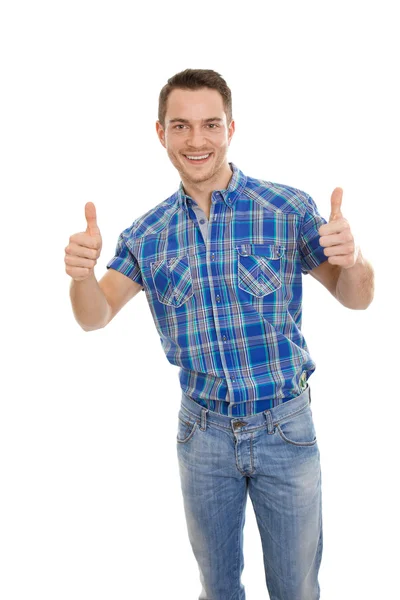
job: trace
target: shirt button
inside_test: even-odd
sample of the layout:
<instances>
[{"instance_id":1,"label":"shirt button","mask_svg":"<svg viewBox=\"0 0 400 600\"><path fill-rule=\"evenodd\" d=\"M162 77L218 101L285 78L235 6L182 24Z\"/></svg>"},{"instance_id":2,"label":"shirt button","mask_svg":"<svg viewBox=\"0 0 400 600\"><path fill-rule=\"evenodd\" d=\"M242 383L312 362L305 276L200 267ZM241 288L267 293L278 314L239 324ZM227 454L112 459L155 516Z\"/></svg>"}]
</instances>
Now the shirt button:
<instances>
[{"instance_id":1,"label":"shirt button","mask_svg":"<svg viewBox=\"0 0 400 600\"><path fill-rule=\"evenodd\" d=\"M218 294L216 297L217 302L220 302L220 297Z\"/></svg>"},{"instance_id":2,"label":"shirt button","mask_svg":"<svg viewBox=\"0 0 400 600\"><path fill-rule=\"evenodd\" d=\"M227 339L227 338L224 334L222 338L225 342Z\"/></svg>"},{"instance_id":3,"label":"shirt button","mask_svg":"<svg viewBox=\"0 0 400 600\"><path fill-rule=\"evenodd\" d=\"M204 224L205 222L204 218L203 220L202 218L200 221L201 224Z\"/></svg>"},{"instance_id":4,"label":"shirt button","mask_svg":"<svg viewBox=\"0 0 400 600\"><path fill-rule=\"evenodd\" d=\"M215 253L211 254L211 260L213 260L214 262L215 258L215 254L213 254Z\"/></svg>"},{"instance_id":5,"label":"shirt button","mask_svg":"<svg viewBox=\"0 0 400 600\"><path fill-rule=\"evenodd\" d=\"M235 381L235 377L231 377L231 381L234 382Z\"/></svg>"}]
</instances>

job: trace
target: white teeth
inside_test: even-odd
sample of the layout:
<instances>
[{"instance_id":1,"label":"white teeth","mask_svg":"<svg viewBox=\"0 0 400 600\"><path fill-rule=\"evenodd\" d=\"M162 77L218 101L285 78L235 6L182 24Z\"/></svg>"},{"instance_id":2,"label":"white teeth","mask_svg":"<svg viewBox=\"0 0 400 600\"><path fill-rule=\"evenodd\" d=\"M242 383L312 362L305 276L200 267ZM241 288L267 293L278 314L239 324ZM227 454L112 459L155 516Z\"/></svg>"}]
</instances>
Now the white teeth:
<instances>
[{"instance_id":1,"label":"white teeth","mask_svg":"<svg viewBox=\"0 0 400 600\"><path fill-rule=\"evenodd\" d=\"M188 159L193 160L201 160L206 158L211 154L205 154L207 155L197 157L187 156Z\"/></svg>"}]
</instances>

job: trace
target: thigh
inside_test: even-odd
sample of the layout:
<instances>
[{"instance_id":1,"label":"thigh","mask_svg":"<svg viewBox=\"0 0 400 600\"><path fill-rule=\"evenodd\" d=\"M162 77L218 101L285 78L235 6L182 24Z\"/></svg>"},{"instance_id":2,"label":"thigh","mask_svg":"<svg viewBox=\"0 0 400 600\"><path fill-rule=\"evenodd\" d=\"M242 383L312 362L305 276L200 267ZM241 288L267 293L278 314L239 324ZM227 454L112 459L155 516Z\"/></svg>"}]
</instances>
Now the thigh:
<instances>
[{"instance_id":1,"label":"thigh","mask_svg":"<svg viewBox=\"0 0 400 600\"><path fill-rule=\"evenodd\" d=\"M244 588L239 580L244 566L243 555L243 532L247 494L247 478L240 473L236 466L233 437L229 433L208 425L202 430L199 423L186 414L180 413L180 419L178 423L177 450L182 493L189 539L199 567L203 592L200 597L221 600L228 598L244 598Z\"/></svg>"},{"instance_id":2,"label":"thigh","mask_svg":"<svg viewBox=\"0 0 400 600\"><path fill-rule=\"evenodd\" d=\"M266 580L271 599L276 600L317 600L319 596L318 572L321 560L322 548L322 507L320 455L310 405L284 419L281 423L275 424L273 431L263 430L254 441L254 451L255 471L249 482L249 494L253 505L262 542Z\"/></svg>"}]
</instances>

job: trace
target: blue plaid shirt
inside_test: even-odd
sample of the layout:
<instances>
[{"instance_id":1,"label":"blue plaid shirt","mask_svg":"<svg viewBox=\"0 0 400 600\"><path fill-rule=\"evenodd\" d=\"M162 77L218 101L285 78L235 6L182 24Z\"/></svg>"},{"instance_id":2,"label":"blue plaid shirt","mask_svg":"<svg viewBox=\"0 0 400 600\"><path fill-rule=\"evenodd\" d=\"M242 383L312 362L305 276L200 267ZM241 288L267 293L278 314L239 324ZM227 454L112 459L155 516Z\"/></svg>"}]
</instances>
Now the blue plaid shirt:
<instances>
[{"instance_id":1,"label":"blue plaid shirt","mask_svg":"<svg viewBox=\"0 0 400 600\"><path fill-rule=\"evenodd\" d=\"M233 173L227 189L212 192L208 226L200 225L197 214L201 213L203 223L207 221L203 212L185 192L181 181L177 192L138 218L120 234L114 256L106 266L115 269L142 285L168 362L180 367L179 378L182 391L203 406L227 416L248 416L265 410L299 395L305 389L307 380L316 367L301 331L302 309L302 276L327 259L319 242L318 228L327 221L319 214L316 204L307 193L289 186L260 180L245 175L233 163L229 163Z\"/></svg>"}]
</instances>

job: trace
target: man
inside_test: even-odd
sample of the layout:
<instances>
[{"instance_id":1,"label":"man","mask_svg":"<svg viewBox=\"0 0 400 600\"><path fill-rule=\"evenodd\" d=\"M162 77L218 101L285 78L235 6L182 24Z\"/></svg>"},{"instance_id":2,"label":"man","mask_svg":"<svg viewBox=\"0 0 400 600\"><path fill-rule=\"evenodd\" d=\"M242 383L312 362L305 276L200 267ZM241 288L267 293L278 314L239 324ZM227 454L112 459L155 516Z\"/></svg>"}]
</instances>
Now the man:
<instances>
[{"instance_id":1,"label":"man","mask_svg":"<svg viewBox=\"0 0 400 600\"><path fill-rule=\"evenodd\" d=\"M168 361L181 367L179 374L182 395L178 421L177 450L188 535L199 567L202 590L198 600L242 600L246 597L241 575L244 566L243 532L247 491L252 501L262 541L267 586L272 600L315 600L320 597L318 574L322 553L322 522L320 457L311 410L309 378L315 368L301 329L302 274L312 273L346 308L365 309L373 299L373 270L356 245L349 224L341 212L342 188L334 189L329 223L320 215L313 199L302 190L249 177L226 158L234 130L230 89L222 77L212 70L186 70L173 76L160 92L157 135L181 177L180 190L138 218L119 235L115 256L107 263L107 272L98 284L92 272L102 246L93 203L86 203L87 231L71 237L66 252L67 273L72 277L71 300L76 319L86 332L106 326L131 298L144 289Z\"/></svg>"}]
</instances>

